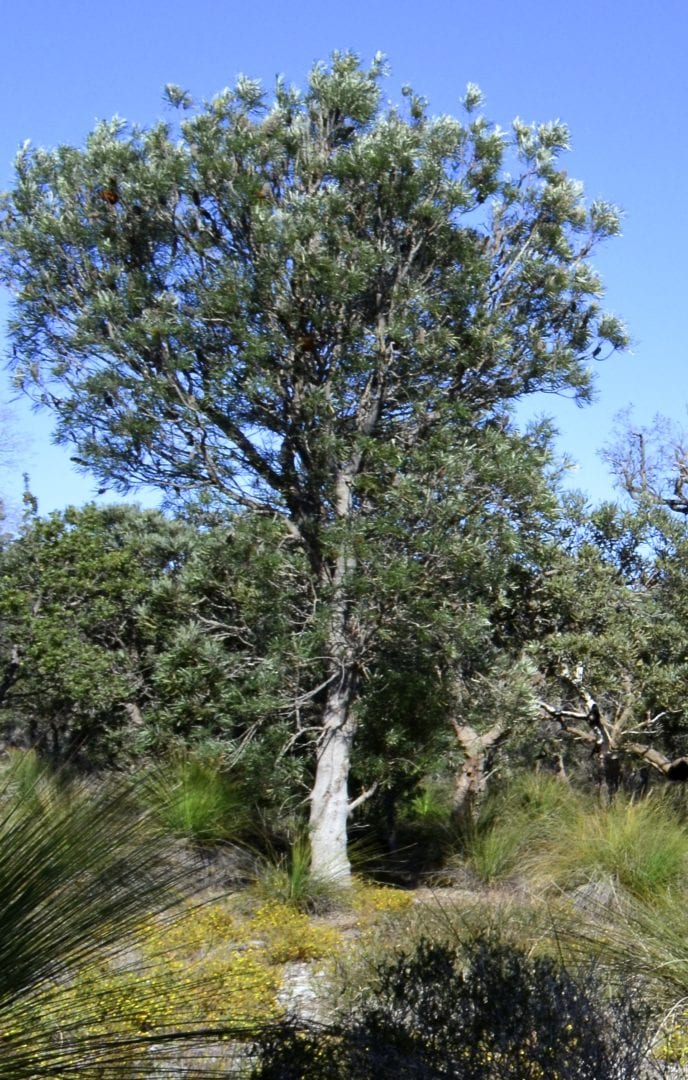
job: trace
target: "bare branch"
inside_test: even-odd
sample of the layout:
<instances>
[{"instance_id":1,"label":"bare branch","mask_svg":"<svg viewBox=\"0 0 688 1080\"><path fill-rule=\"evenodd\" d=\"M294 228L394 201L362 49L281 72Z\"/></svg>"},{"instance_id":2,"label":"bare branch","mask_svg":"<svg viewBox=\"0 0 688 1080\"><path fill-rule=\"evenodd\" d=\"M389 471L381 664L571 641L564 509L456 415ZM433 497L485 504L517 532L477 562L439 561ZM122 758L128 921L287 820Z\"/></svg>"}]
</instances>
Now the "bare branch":
<instances>
[{"instance_id":1,"label":"bare branch","mask_svg":"<svg viewBox=\"0 0 688 1080\"><path fill-rule=\"evenodd\" d=\"M567 718L579 720L587 720L587 714L570 710L564 710L554 707L543 701L539 701L540 707L549 715L558 722L562 730L589 744L594 744L598 741L595 735L591 730L585 730L577 727L566 722Z\"/></svg>"},{"instance_id":2,"label":"bare branch","mask_svg":"<svg viewBox=\"0 0 688 1080\"><path fill-rule=\"evenodd\" d=\"M370 787L366 789L357 797L348 803L348 813L349 815L357 808L372 797L375 793L379 785L376 780Z\"/></svg>"}]
</instances>

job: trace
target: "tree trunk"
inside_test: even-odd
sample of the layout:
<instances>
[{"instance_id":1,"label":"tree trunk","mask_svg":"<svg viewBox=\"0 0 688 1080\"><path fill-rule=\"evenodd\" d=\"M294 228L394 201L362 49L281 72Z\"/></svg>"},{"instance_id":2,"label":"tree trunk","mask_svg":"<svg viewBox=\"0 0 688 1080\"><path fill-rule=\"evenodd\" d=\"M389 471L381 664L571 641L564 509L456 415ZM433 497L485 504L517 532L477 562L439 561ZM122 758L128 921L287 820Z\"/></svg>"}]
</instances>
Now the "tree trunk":
<instances>
[{"instance_id":1,"label":"tree trunk","mask_svg":"<svg viewBox=\"0 0 688 1080\"><path fill-rule=\"evenodd\" d=\"M312 791L309 829L311 848L311 871L314 877L346 887L351 886L351 868L347 852L347 820L350 811L348 785L352 744L356 726L353 708L357 690L358 677L350 615L349 584L357 562L343 539L329 579L322 583L332 590L328 656L330 678L316 753L316 772ZM340 470L337 476L335 506L339 522L347 522L351 514L352 486L355 466L350 463L349 468Z\"/></svg>"},{"instance_id":2,"label":"tree trunk","mask_svg":"<svg viewBox=\"0 0 688 1080\"><path fill-rule=\"evenodd\" d=\"M508 736L509 730L499 722L481 735L468 725L461 725L452 719L455 735L464 754L464 762L455 779L452 803L452 818L460 828L472 823L475 805L485 792L492 765L493 757L499 744Z\"/></svg>"},{"instance_id":3,"label":"tree trunk","mask_svg":"<svg viewBox=\"0 0 688 1080\"><path fill-rule=\"evenodd\" d=\"M349 799L348 784L351 750L356 725L352 712L356 681L353 671L344 672L328 694L323 720L323 729L317 752L315 780L311 795L310 832L311 848L311 871L314 877L346 887L351 886L351 868L347 853L347 822L349 811Z\"/></svg>"},{"instance_id":4,"label":"tree trunk","mask_svg":"<svg viewBox=\"0 0 688 1080\"><path fill-rule=\"evenodd\" d=\"M3 677L0 681L0 705L2 705L9 691L19 676L20 666L19 650L16 645L12 647L10 659L7 665L5 673Z\"/></svg>"}]
</instances>

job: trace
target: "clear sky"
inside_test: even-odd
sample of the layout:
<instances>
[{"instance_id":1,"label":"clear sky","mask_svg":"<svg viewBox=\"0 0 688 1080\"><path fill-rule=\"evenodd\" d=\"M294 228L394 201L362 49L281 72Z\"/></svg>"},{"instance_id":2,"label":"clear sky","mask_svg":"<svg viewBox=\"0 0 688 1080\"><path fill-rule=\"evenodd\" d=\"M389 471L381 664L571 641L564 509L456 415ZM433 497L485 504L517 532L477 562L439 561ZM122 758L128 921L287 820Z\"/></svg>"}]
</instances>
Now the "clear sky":
<instances>
[{"instance_id":1,"label":"clear sky","mask_svg":"<svg viewBox=\"0 0 688 1080\"><path fill-rule=\"evenodd\" d=\"M4 5L0 46L0 187L11 185L13 153L26 138L39 145L80 144L96 120L116 114L147 125L164 112L161 91L165 82L179 83L197 98L210 97L241 73L262 78L269 87L278 73L299 84L315 59L326 59L331 50L353 48L367 61L380 49L391 61L390 98L407 82L429 99L433 112L456 112L467 81L477 82L486 94L486 114L505 128L516 114L528 121L561 118L571 127L573 148L566 164L569 174L584 181L588 195L616 201L625 211L624 234L595 257L607 287L607 306L626 318L633 340L631 352L598 366L598 402L582 411L569 402L548 398L537 406L557 420L561 449L580 463L574 482L595 500L611 495L610 479L595 451L606 441L614 414L632 402L638 423L649 424L656 412L683 420L688 396L686 353L688 218L688 6L680 0L651 4L644 0L404 0L348 0L344 3L213 0L127 0L98 4L83 0L22 0ZM18 403L11 406L20 448L14 467L0 472L0 495L17 502L23 469L28 471L42 512L90 499L96 485L71 469L66 453L50 444L51 419ZM3 375L0 401L8 401L12 391ZM7 305L0 299L0 322L6 319Z\"/></svg>"}]
</instances>

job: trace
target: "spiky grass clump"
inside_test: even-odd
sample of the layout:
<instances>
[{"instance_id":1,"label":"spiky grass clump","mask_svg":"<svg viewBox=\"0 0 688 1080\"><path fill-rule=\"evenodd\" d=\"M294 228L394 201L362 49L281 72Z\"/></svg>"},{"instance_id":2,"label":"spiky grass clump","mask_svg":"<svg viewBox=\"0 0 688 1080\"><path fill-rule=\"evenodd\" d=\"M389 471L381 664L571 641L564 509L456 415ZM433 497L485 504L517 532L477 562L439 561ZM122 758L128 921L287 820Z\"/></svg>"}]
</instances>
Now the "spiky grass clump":
<instances>
[{"instance_id":1,"label":"spiky grass clump","mask_svg":"<svg viewBox=\"0 0 688 1080\"><path fill-rule=\"evenodd\" d=\"M41 773L17 776L10 770L0 802L0 1079L20 1080L74 1075L101 1080L133 1074L153 1054L156 1068L180 1056L182 1045L200 1058L209 1045L209 1034L200 1032L187 1006L195 999L195 988L181 984L175 1024L155 1033L131 1022L132 993L123 999L122 986L130 977L126 970L142 949L141 927L146 921L171 919L181 890L188 886L188 870L178 869L160 831L141 816L135 795L126 787L103 783L95 790ZM154 1015L170 991L142 961L133 1007ZM223 1033L238 1032L242 1024L226 1021L221 1026ZM105 970L114 973L112 987L103 982Z\"/></svg>"},{"instance_id":2,"label":"spiky grass clump","mask_svg":"<svg viewBox=\"0 0 688 1080\"><path fill-rule=\"evenodd\" d=\"M35 750L27 750L15 748L11 748L6 753L0 767L0 797L5 803L8 799L24 796L31 793L41 781L45 780L47 773L46 767L41 761ZM58 775L53 777L53 783L57 780Z\"/></svg>"},{"instance_id":3,"label":"spiky grass clump","mask_svg":"<svg viewBox=\"0 0 688 1080\"><path fill-rule=\"evenodd\" d=\"M577 955L584 954L593 955L609 973L612 981L631 982L639 981L650 990L661 1012L666 1014L688 1003L688 937L686 933L686 895L680 891L669 890L660 897L653 897L651 902L625 897L613 912L589 910L583 913L577 912L576 919L557 926L557 936L563 947Z\"/></svg>"},{"instance_id":4,"label":"spiky grass clump","mask_svg":"<svg viewBox=\"0 0 688 1080\"><path fill-rule=\"evenodd\" d=\"M557 835L567 822L579 811L581 800L568 786L559 779L538 774L524 774L487 800L472 830L465 834L462 856L479 879L487 883L503 880L524 871L533 851L545 844L552 835Z\"/></svg>"},{"instance_id":5,"label":"spiky grass clump","mask_svg":"<svg viewBox=\"0 0 688 1080\"><path fill-rule=\"evenodd\" d=\"M610 808L581 807L546 836L531 861L536 877L548 879L565 888L596 879L609 879L631 896L647 900L660 897L668 888L683 885L688 871L688 830L682 825L669 805L659 798L633 803L619 798Z\"/></svg>"},{"instance_id":6,"label":"spiky grass clump","mask_svg":"<svg viewBox=\"0 0 688 1080\"><path fill-rule=\"evenodd\" d=\"M407 813L410 820L432 827L441 829L450 827L452 811L451 792L449 784L429 778L423 781L418 790L409 803Z\"/></svg>"},{"instance_id":7,"label":"spiky grass clump","mask_svg":"<svg viewBox=\"0 0 688 1080\"><path fill-rule=\"evenodd\" d=\"M611 807L600 807L592 798L586 799L556 778L531 775L522 777L486 802L472 833L465 836L463 858L483 882L500 881L518 875L538 886L552 885L567 889L591 880L606 879L637 898L658 896L669 887L683 884L688 873L688 828L680 822L669 801L658 798L631 803L619 797Z\"/></svg>"},{"instance_id":8,"label":"spiky grass clump","mask_svg":"<svg viewBox=\"0 0 688 1080\"><path fill-rule=\"evenodd\" d=\"M183 754L167 762L150 772L142 789L145 801L161 826L173 836L199 843L215 843L239 838L248 825L245 795L238 784L223 768L220 762Z\"/></svg>"},{"instance_id":9,"label":"spiky grass clump","mask_svg":"<svg viewBox=\"0 0 688 1080\"><path fill-rule=\"evenodd\" d=\"M48 778L39 778L30 790L17 797L4 800L0 829L0 909L2 920L0 947L0 1000L12 995L18 986L34 986L37 980L58 979L67 969L91 957L96 937L99 949L114 945L147 914L170 908L176 903L176 875L170 870L160 838L136 815L130 791L111 785L94 794L79 786L59 787Z\"/></svg>"},{"instance_id":10,"label":"spiky grass clump","mask_svg":"<svg viewBox=\"0 0 688 1080\"><path fill-rule=\"evenodd\" d=\"M263 900L291 907L298 911L313 914L322 914L335 907L343 900L344 892L335 881L319 877L311 872L310 847L306 837L298 836L286 852L278 852L268 847L259 862L260 867L253 891Z\"/></svg>"},{"instance_id":11,"label":"spiky grass clump","mask_svg":"<svg viewBox=\"0 0 688 1080\"><path fill-rule=\"evenodd\" d=\"M658 1059L682 1066L688 1065L688 938L686 934L686 895L682 890L670 890L645 901L622 895L613 911L591 907L562 917L555 928L559 951L575 963L591 959L609 986L619 985L640 989L653 1006L655 1031L654 1054Z\"/></svg>"}]
</instances>

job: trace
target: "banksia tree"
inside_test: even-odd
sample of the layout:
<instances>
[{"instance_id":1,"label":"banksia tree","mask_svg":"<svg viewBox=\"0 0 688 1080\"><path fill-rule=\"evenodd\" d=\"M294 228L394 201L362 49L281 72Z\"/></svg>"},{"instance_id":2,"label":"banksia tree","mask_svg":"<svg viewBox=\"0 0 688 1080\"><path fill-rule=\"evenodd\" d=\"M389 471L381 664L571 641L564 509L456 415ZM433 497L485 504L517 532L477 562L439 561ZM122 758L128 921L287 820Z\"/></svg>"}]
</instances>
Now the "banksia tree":
<instances>
[{"instance_id":1,"label":"banksia tree","mask_svg":"<svg viewBox=\"0 0 688 1080\"><path fill-rule=\"evenodd\" d=\"M403 106L388 108L381 97L382 59L365 68L352 54L334 54L329 65L316 64L302 93L280 81L271 95L247 77L202 106L171 86L167 98L181 110L181 123L130 129L121 119L98 125L82 148L24 149L18 157L15 188L3 198L0 222L2 274L16 296L12 340L16 382L56 414L58 440L74 445L76 462L123 492L139 481L160 486L173 498L209 490L214 498L274 516L286 541L303 549L322 638L322 666L310 689L316 710L311 801L312 866L316 875L347 880L348 766L358 721L356 707L377 635L389 625L402 634L406 622L432 641L435 625L462 624L480 567L492 572L514 548L507 535L546 502L542 473L547 441L542 431L520 436L508 423L509 405L534 391L570 392L584 402L590 391L589 361L625 344L622 326L599 309L600 283L587 258L599 241L618 232L618 215L606 202L585 203L581 188L557 164L569 136L561 122L531 127L517 120L508 135L480 115L480 93L470 86L463 119L430 115L425 100L406 88Z\"/></svg>"}]
</instances>

